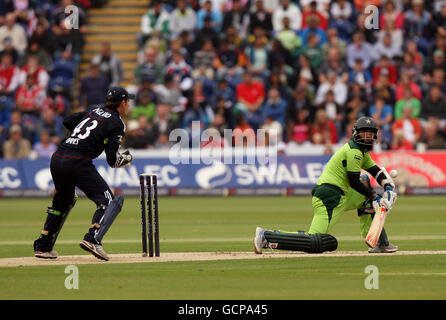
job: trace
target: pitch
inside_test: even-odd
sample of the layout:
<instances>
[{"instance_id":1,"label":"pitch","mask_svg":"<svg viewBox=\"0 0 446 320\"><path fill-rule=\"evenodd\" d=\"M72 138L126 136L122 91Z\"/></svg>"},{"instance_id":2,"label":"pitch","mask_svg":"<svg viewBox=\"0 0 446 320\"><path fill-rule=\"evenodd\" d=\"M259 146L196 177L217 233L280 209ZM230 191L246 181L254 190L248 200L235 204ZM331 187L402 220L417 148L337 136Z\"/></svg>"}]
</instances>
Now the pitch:
<instances>
[{"instance_id":1,"label":"pitch","mask_svg":"<svg viewBox=\"0 0 446 320\"><path fill-rule=\"evenodd\" d=\"M42 218L49 203L47 199L1 199L0 204L0 299L41 299L41 288L51 286L45 298L55 299L293 299L445 299L446 275L444 197L401 196L386 222L389 238L401 248L397 254L368 255L367 247L359 234L359 222L355 211L346 213L332 231L339 241L338 251L329 254L315 255L265 250L263 255L256 255L251 251L255 227L259 225L273 229L304 230L308 228L312 217L310 197L236 197L232 198L196 197L192 198L172 197L160 197L160 228L161 258L142 258L139 198L126 198L122 212L104 240L104 247L111 256L111 263L100 261L80 250L78 244L89 225L94 205L82 197L70 215L55 247L60 256L57 260L38 260L33 257L32 242L40 231ZM68 265L75 265L79 270L79 290L69 290L63 285L68 275L64 271ZM364 285L367 275L364 270L368 265L376 266L379 271L379 289L368 290ZM7 266L6 261L15 262Z\"/></svg>"}]
</instances>

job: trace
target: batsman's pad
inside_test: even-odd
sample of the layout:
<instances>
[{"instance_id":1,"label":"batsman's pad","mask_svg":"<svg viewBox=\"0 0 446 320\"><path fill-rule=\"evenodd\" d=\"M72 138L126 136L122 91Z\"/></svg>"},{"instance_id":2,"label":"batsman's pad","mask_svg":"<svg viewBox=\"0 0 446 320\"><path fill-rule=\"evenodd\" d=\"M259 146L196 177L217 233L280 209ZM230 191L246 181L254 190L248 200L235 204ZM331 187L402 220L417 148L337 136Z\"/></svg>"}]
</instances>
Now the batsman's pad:
<instances>
[{"instance_id":1,"label":"batsman's pad","mask_svg":"<svg viewBox=\"0 0 446 320\"><path fill-rule=\"evenodd\" d=\"M52 240L51 249L53 248L57 240L59 234L71 210L72 210L76 203L78 198L78 196L75 192L73 199L72 203L71 203L66 212L67 213L62 214L62 218L56 232L54 234Z\"/></svg>"},{"instance_id":2,"label":"batsman's pad","mask_svg":"<svg viewBox=\"0 0 446 320\"><path fill-rule=\"evenodd\" d=\"M94 237L97 243L100 244L104 236L107 232L120 212L123 206L124 198L121 194L112 200L107 207L101 220L99 229L95 231L95 235Z\"/></svg>"},{"instance_id":3,"label":"batsman's pad","mask_svg":"<svg viewBox=\"0 0 446 320\"><path fill-rule=\"evenodd\" d=\"M327 251L333 251L337 249L338 244L336 238L329 234L315 234L293 233L285 233L277 231L265 231L264 234L265 238L269 243L270 247L273 248L284 250L301 251L309 253L321 253Z\"/></svg>"}]
</instances>

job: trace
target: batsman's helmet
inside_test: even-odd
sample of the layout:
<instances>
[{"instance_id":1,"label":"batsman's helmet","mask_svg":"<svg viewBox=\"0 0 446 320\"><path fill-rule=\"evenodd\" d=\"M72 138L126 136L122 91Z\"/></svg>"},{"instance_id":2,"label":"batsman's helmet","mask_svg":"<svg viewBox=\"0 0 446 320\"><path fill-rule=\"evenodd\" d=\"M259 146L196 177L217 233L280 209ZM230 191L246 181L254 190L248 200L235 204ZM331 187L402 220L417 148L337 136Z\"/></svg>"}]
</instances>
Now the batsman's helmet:
<instances>
[{"instance_id":1,"label":"batsman's helmet","mask_svg":"<svg viewBox=\"0 0 446 320\"><path fill-rule=\"evenodd\" d=\"M352 137L353 141L357 143L360 147L367 150L371 150L373 148L373 144L377 141L378 135L377 137L378 129L376 122L372 119L374 118L364 116L358 119L355 123L353 127L352 133ZM363 139L360 135L360 131L373 131L373 139L369 141L368 139Z\"/></svg>"}]
</instances>

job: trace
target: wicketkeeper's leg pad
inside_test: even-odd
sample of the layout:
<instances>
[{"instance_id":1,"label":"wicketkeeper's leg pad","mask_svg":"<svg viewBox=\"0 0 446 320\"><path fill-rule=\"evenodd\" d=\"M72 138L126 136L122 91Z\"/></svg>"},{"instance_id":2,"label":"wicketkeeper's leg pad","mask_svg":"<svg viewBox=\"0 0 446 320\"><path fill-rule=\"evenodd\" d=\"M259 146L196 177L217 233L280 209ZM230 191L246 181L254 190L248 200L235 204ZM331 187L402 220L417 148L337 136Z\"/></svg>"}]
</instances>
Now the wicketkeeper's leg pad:
<instances>
[{"instance_id":1,"label":"wicketkeeper's leg pad","mask_svg":"<svg viewBox=\"0 0 446 320\"><path fill-rule=\"evenodd\" d=\"M337 240L335 237L329 234L316 234L294 233L287 233L276 231L264 231L265 238L269 243L270 247L282 250L301 251L309 253L321 253L327 251L332 251L336 250L338 245Z\"/></svg>"}]
</instances>

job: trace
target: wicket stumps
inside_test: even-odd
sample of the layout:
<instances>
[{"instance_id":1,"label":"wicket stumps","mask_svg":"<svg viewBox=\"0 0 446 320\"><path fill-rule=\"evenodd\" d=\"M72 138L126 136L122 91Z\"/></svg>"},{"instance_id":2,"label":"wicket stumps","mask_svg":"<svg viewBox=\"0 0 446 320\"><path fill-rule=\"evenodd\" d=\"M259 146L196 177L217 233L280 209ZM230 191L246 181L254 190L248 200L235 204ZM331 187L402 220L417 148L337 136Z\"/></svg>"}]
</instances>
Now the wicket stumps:
<instances>
[{"instance_id":1,"label":"wicket stumps","mask_svg":"<svg viewBox=\"0 0 446 320\"><path fill-rule=\"evenodd\" d=\"M160 257L159 228L158 202L157 177L158 176L150 174L142 174L139 176L140 182L140 192L141 214L142 238L142 254L145 258L149 252L149 257L153 257L154 253L154 243L155 245L155 256ZM146 189L147 191L147 201L145 198ZM147 251L147 238L149 246ZM146 206L147 208L147 217L146 214Z\"/></svg>"}]
</instances>

